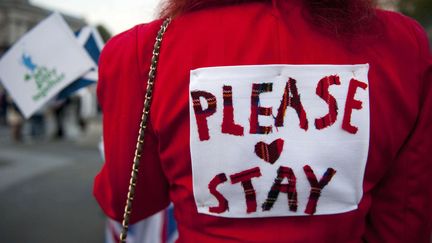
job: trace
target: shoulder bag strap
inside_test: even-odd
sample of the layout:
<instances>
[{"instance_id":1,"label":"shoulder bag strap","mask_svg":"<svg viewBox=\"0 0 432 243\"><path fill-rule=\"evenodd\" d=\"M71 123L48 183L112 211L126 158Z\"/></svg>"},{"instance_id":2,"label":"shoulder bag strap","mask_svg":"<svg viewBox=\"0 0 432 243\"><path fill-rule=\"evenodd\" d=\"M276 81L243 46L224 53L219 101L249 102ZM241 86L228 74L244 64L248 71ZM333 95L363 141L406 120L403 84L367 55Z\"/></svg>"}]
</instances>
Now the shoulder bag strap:
<instances>
[{"instance_id":1,"label":"shoulder bag strap","mask_svg":"<svg viewBox=\"0 0 432 243\"><path fill-rule=\"evenodd\" d=\"M156 70L159 58L160 48L163 36L168 26L171 21L171 18L166 18L160 28L155 41L151 63L148 78L147 86L144 103L143 111L141 119L139 133L136 145L133 162L132 170L129 185L126 204L125 207L122 224L122 230L120 234L119 241L121 243L126 243L126 239L128 231L130 217L132 208L132 204L135 194L135 189L138 175L138 171L143 148L144 140L144 132L146 128L149 115L153 89L156 75Z\"/></svg>"}]
</instances>

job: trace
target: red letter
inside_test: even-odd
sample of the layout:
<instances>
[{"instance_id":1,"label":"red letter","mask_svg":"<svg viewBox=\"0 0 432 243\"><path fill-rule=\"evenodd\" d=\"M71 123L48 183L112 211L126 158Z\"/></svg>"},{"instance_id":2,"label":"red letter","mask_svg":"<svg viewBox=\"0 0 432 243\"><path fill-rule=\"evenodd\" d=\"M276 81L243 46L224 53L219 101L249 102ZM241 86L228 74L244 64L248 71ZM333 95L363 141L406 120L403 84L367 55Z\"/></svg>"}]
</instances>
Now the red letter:
<instances>
[{"instance_id":1,"label":"red letter","mask_svg":"<svg viewBox=\"0 0 432 243\"><path fill-rule=\"evenodd\" d=\"M203 91L192 91L191 94L193 102L193 108L194 108L197 125L198 129L199 137L200 141L209 140L209 133L207 121L207 118L216 112L216 100L215 96L210 93ZM208 108L204 110L203 109L200 101L200 97L204 97L206 100L208 104Z\"/></svg>"},{"instance_id":2,"label":"red letter","mask_svg":"<svg viewBox=\"0 0 432 243\"><path fill-rule=\"evenodd\" d=\"M329 113L325 116L321 118L317 119L315 119L315 127L320 130L330 126L336 121L338 113L337 111L338 109L336 99L331 95L330 95L328 90L330 85L337 84L335 85L340 85L340 81L339 77L335 75L331 75L323 78L319 81L316 90L316 94L319 96L328 104L329 108Z\"/></svg>"},{"instance_id":3,"label":"red letter","mask_svg":"<svg viewBox=\"0 0 432 243\"><path fill-rule=\"evenodd\" d=\"M214 207L209 207L209 211L213 213L217 213L219 214L229 210L228 202L224 196L219 192L216 189L217 186L227 181L226 175L223 173L216 175L210 182L208 186L209 189L211 194L217 198L219 205Z\"/></svg>"},{"instance_id":4,"label":"red letter","mask_svg":"<svg viewBox=\"0 0 432 243\"><path fill-rule=\"evenodd\" d=\"M272 127L270 126L260 126L259 123L258 119L258 115L269 116L273 115L272 114L272 108L262 107L259 106L260 104L259 94L266 92L271 92L272 90L272 83L263 83L261 84L253 84L252 88L251 103L250 126L250 133L253 134L268 134L272 131Z\"/></svg>"},{"instance_id":5,"label":"red letter","mask_svg":"<svg viewBox=\"0 0 432 243\"><path fill-rule=\"evenodd\" d=\"M277 176L269 192L266 200L262 206L263 211L270 211L278 197L279 192L287 193L288 200L288 204L290 211L297 212L297 199L296 182L296 178L291 168L282 166L278 170ZM284 178L287 178L289 184L281 184Z\"/></svg>"},{"instance_id":6,"label":"red letter","mask_svg":"<svg viewBox=\"0 0 432 243\"><path fill-rule=\"evenodd\" d=\"M300 121L300 127L306 131L308 128L308 122L305 111L303 108L298 91L296 85L296 80L291 78L287 82L285 89L283 97L280 105L278 109L278 113L275 122L275 127L282 127L284 124L284 120L286 109L289 106L293 108L296 111ZM289 96L291 92L292 96Z\"/></svg>"},{"instance_id":7,"label":"red letter","mask_svg":"<svg viewBox=\"0 0 432 243\"><path fill-rule=\"evenodd\" d=\"M318 182L316 177L311 167L307 165L303 167L303 168L308 180L311 187L311 189L308 202L305 211L305 213L312 215L316 212L316 209L319 198L321 194L322 189L328 184L336 172L333 168L328 168L319 182Z\"/></svg>"},{"instance_id":8,"label":"red letter","mask_svg":"<svg viewBox=\"0 0 432 243\"><path fill-rule=\"evenodd\" d=\"M232 86L225 86L224 84L223 89L223 98L224 102L223 115L222 129L222 133L230 134L238 136L243 136L243 131L244 131L243 127L234 123L234 109L232 99Z\"/></svg>"},{"instance_id":9,"label":"red letter","mask_svg":"<svg viewBox=\"0 0 432 243\"><path fill-rule=\"evenodd\" d=\"M270 144L264 143L266 142L258 142L255 146L255 154L262 159L267 162L271 164L274 164L279 158L282 152L284 144L284 140L282 139L277 139Z\"/></svg>"},{"instance_id":10,"label":"red letter","mask_svg":"<svg viewBox=\"0 0 432 243\"><path fill-rule=\"evenodd\" d=\"M349 86L346 102L345 107L344 115L343 119L342 128L350 133L355 134L357 133L358 129L358 128L352 125L351 124L351 118L352 110L355 109L359 110L362 109L362 102L354 99L355 94L358 87L359 87L365 90L367 88L367 84L354 79L351 79Z\"/></svg>"},{"instance_id":11,"label":"red letter","mask_svg":"<svg viewBox=\"0 0 432 243\"><path fill-rule=\"evenodd\" d=\"M244 190L245 194L247 209L247 213L249 213L256 212L257 204L255 191L253 186L251 180L254 177L260 177L261 173L259 167L255 167L255 168L250 169L230 176L231 182L233 184L240 182Z\"/></svg>"}]
</instances>

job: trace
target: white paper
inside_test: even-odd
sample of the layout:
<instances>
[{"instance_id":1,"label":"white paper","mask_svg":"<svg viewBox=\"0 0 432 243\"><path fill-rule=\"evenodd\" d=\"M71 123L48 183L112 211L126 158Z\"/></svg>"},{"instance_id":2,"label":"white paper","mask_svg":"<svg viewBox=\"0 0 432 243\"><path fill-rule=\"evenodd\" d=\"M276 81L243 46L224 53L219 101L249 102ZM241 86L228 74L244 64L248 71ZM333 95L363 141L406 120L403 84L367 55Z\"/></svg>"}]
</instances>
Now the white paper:
<instances>
[{"instance_id":1,"label":"white paper","mask_svg":"<svg viewBox=\"0 0 432 243\"><path fill-rule=\"evenodd\" d=\"M198 212L215 216L240 218L312 215L305 212L311 187L303 169L307 164L313 169L318 181L329 167L337 171L328 184L322 189L314 215L335 214L355 210L363 194L362 188L369 143L369 89L356 88L354 99L362 103L362 109L352 109L351 124L359 129L356 134L352 134L342 128L342 124L350 81L354 79L367 85L369 64L362 65L268 65L217 67L203 68L191 71L190 82L190 92L199 91L209 92L216 97L216 112L207 117L210 140L200 141L193 102L190 94L190 141L193 176L193 189ZM296 176L296 189L298 196L298 209L294 212L289 210L287 194L281 192L270 211L262 211L262 205L266 200L277 175L277 171L280 166L291 168ZM295 79L302 104L307 116L308 130L300 128L298 115L292 107L287 107L283 127L275 127L275 121L288 78ZM260 126L272 126L273 131L269 134L250 134L251 96L253 83L272 83L273 91L259 94L260 107L272 107L272 116L258 116ZM329 106L316 92L318 81L329 75L338 75L341 85L329 85L329 93L337 100L338 114L335 123L319 131L315 126L315 119L325 116L329 111ZM244 189L240 183L232 184L230 175L256 167L260 168L261 176L251 180L256 193L257 212L247 213ZM243 137L222 133L221 128L223 117L223 94L222 90L224 85L231 86L234 111L234 123L244 127ZM269 144L278 139L284 139L283 149L278 160L273 164L266 162L255 153L254 148L259 141ZM230 209L222 213L209 212L209 207L218 206L218 200L209 192L209 182L219 173L224 173L228 180L215 188L227 199ZM202 109L207 109L207 102L201 98ZM284 179L281 183L286 184L288 180Z\"/></svg>"}]
</instances>

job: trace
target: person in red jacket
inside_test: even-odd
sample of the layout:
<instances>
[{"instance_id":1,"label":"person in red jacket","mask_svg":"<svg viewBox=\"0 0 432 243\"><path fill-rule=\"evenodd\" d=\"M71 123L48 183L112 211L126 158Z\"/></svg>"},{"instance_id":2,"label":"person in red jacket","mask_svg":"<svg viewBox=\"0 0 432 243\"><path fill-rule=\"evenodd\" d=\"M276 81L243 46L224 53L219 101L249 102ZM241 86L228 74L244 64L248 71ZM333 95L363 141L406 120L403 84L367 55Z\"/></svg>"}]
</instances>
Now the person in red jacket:
<instances>
[{"instance_id":1,"label":"person in red jacket","mask_svg":"<svg viewBox=\"0 0 432 243\"><path fill-rule=\"evenodd\" d=\"M429 242L431 233L432 175L432 59L425 33L418 23L398 13L374 9L369 1L353 0L266 0L260 1L170 0L161 15L173 19L162 41L151 110L132 213L132 223L154 214L173 202L181 242ZM111 39L100 56L98 96L103 112L105 153L106 163L95 180L94 195L106 214L117 221L122 218L154 41L163 20L157 20L139 25Z\"/></svg>"}]
</instances>

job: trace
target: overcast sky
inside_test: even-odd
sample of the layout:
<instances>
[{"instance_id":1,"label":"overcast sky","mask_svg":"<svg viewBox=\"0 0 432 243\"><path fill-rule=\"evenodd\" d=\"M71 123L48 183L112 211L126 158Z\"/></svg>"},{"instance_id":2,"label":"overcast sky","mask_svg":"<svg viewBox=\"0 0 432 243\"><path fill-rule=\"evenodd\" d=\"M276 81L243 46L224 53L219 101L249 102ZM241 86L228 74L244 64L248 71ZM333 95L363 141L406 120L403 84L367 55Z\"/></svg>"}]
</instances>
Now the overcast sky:
<instances>
[{"instance_id":1,"label":"overcast sky","mask_svg":"<svg viewBox=\"0 0 432 243\"><path fill-rule=\"evenodd\" d=\"M97 24L104 24L114 35L134 26L139 23L147 22L155 18L155 14L159 1L160 0L72 0L29 0L32 4L46 8L59 11L73 16L85 18L89 23L96 25Z\"/></svg>"}]
</instances>

